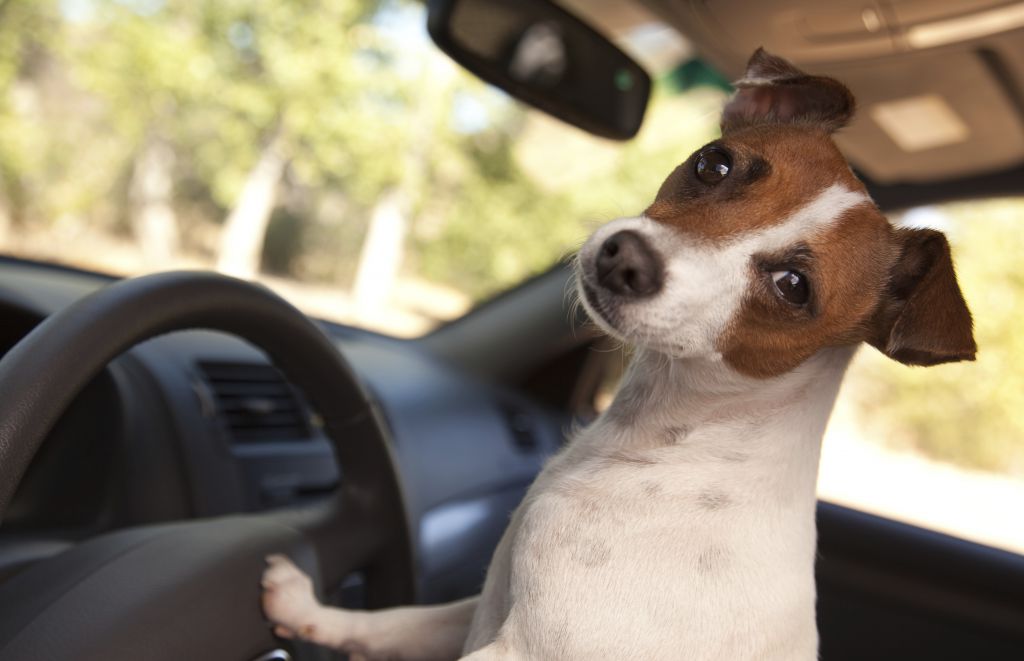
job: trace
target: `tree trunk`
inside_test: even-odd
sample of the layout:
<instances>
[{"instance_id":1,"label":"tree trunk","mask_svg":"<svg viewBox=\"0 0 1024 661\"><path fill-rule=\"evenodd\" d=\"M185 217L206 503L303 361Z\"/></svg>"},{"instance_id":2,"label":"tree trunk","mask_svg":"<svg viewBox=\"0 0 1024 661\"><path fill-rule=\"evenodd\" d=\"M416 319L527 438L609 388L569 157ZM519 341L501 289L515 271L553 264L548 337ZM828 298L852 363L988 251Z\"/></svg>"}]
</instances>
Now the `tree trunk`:
<instances>
[{"instance_id":1,"label":"tree trunk","mask_svg":"<svg viewBox=\"0 0 1024 661\"><path fill-rule=\"evenodd\" d=\"M180 236L176 218L171 203L173 186L172 171L175 156L170 146L157 138L149 138L136 158L129 189L132 212L132 228L147 269L161 269L170 265L177 254Z\"/></svg>"},{"instance_id":2,"label":"tree trunk","mask_svg":"<svg viewBox=\"0 0 1024 661\"><path fill-rule=\"evenodd\" d=\"M390 299L402 266L406 236L412 221L409 216L414 200L422 195L430 150L434 142L433 129L446 111L447 93L454 79L456 68L445 62L438 65L431 61L424 63L421 73L423 95L419 96L413 124L424 128L410 147L403 172L395 187L383 193L372 211L367 234L360 253L359 263L353 287L353 298L357 317L371 320Z\"/></svg>"},{"instance_id":3,"label":"tree trunk","mask_svg":"<svg viewBox=\"0 0 1024 661\"><path fill-rule=\"evenodd\" d=\"M366 237L363 242L353 289L353 299L357 316L363 319L371 319L389 300L402 263L408 223L406 216L406 193L401 189L392 189L382 195L373 208Z\"/></svg>"},{"instance_id":4,"label":"tree trunk","mask_svg":"<svg viewBox=\"0 0 1024 661\"><path fill-rule=\"evenodd\" d=\"M284 154L282 129L277 128L264 147L259 159L249 174L233 209L225 222L217 264L218 271L243 278L252 278L259 272L262 250L270 218L276 203L278 188L287 160Z\"/></svg>"}]
</instances>

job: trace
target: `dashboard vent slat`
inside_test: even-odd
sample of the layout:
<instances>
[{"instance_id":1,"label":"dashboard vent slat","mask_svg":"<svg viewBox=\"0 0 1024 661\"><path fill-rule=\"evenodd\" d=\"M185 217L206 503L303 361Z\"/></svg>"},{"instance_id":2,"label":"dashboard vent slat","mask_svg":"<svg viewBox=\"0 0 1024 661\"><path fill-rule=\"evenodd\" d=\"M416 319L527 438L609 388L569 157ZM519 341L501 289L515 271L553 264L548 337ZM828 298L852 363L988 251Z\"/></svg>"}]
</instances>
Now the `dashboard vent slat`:
<instances>
[{"instance_id":1,"label":"dashboard vent slat","mask_svg":"<svg viewBox=\"0 0 1024 661\"><path fill-rule=\"evenodd\" d=\"M310 414L308 408L299 394L285 379L279 370L268 364L203 362L197 365L215 404L217 417L231 441L236 443L302 440L311 437Z\"/></svg>"}]
</instances>

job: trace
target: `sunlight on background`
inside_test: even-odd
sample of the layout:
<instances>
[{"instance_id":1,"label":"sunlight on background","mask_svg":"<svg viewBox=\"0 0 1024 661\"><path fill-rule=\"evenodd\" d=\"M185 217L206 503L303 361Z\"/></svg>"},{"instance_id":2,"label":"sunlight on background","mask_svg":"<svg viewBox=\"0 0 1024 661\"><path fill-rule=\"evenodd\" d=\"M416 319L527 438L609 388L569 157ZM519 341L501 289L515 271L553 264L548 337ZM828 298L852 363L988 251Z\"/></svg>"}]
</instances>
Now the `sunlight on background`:
<instances>
[{"instance_id":1,"label":"sunlight on background","mask_svg":"<svg viewBox=\"0 0 1024 661\"><path fill-rule=\"evenodd\" d=\"M952 245L960 285L973 314L978 351L977 361L914 369L889 360L871 347L862 348L850 369L823 446L819 493L825 499L1024 553L1024 378L1024 338L1018 328L1024 307L1024 275L1019 256L1024 253L1024 198L950 204L913 210L893 220L915 226L929 226L945 232Z\"/></svg>"},{"instance_id":2,"label":"sunlight on background","mask_svg":"<svg viewBox=\"0 0 1024 661\"><path fill-rule=\"evenodd\" d=\"M428 42L422 3L397 1L253 2L249 0L11 0L2 4L0 52L0 252L122 275L177 268L213 268L269 284L310 314L406 336L417 336L571 253L597 222L643 210L668 171L714 134L724 93L719 85L679 84L686 52L664 27L652 24L633 37L658 75L653 103L639 138L624 144L601 141L524 108L460 70ZM867 347L856 360L825 442L820 485L823 498L1024 552L1024 336L1015 331L1024 310L1024 273L1016 256L1024 253L1024 200L998 200L918 210L904 220L942 226L952 239L965 294L974 312L980 349L978 363L921 369L895 365Z\"/></svg>"}]
</instances>

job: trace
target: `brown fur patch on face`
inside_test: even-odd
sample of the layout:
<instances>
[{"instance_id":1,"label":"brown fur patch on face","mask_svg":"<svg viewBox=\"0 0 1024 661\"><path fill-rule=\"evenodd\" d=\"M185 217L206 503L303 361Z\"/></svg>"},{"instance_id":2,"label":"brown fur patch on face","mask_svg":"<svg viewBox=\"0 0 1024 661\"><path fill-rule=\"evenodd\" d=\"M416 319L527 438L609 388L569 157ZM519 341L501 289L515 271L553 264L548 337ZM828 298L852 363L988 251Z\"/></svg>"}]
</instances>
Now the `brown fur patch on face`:
<instances>
[{"instance_id":1,"label":"brown fur patch on face","mask_svg":"<svg viewBox=\"0 0 1024 661\"><path fill-rule=\"evenodd\" d=\"M899 292L890 291L890 278L896 277L901 258L906 263L907 243L874 206L865 203L846 210L827 227L809 229L796 245L780 249L780 254L751 255L748 286L740 309L716 344L727 363L742 374L764 379L788 372L823 348L855 344L867 340L880 344L878 320L884 317L891 324L895 314L883 315L879 308L917 311L904 303ZM667 178L645 215L678 233L683 241L718 245L782 224L835 183L850 191L865 191L825 130L811 126L769 124L738 127L708 147L726 152L733 162L728 176L713 186L701 182L694 170L701 149ZM944 336L902 333L921 344L941 346L922 360L915 354L905 361L923 365L973 356L969 317L956 285L947 250L933 249L936 276L921 275L925 282L938 281L917 298L948 302L946 318L955 318L960 331L953 342ZM809 279L811 298L805 306L795 306L784 300L776 290L770 272L796 269Z\"/></svg>"},{"instance_id":2,"label":"brown fur patch on face","mask_svg":"<svg viewBox=\"0 0 1024 661\"><path fill-rule=\"evenodd\" d=\"M887 220L871 205L861 205L845 212L831 227L807 235L802 242L806 260L797 269L810 279L811 301L804 308L796 308L777 295L770 276L771 270L783 270L791 255L755 255L749 267L751 285L741 309L717 344L727 363L745 375L763 378L779 375L792 369L824 347L855 343L867 338L867 321L883 294L888 271L894 260L892 230ZM684 240L705 241L715 245L781 224L836 182L852 192L864 190L826 131L805 126L761 125L736 129L715 144L731 155L733 163L729 176L713 187L703 184L694 174L695 155L669 176L645 215L678 231ZM759 176L750 177L752 168Z\"/></svg>"},{"instance_id":3,"label":"brown fur patch on face","mask_svg":"<svg viewBox=\"0 0 1024 661\"><path fill-rule=\"evenodd\" d=\"M810 237L806 242L810 257L802 271L810 281L811 298L806 306L797 309L775 292L770 272L785 266L764 266L755 259L751 266L751 286L739 312L720 341L720 348L727 363L745 375L761 378L776 376L791 370L824 347L857 344L870 336L870 321L885 294L889 269L894 260L892 240L893 231L887 220L872 206L862 205L847 211L833 226Z\"/></svg>"},{"instance_id":4,"label":"brown fur patch on face","mask_svg":"<svg viewBox=\"0 0 1024 661\"><path fill-rule=\"evenodd\" d=\"M693 171L701 149L673 171L660 188L655 201L645 212L646 216L679 231L685 238L719 243L741 235L779 224L834 182L842 181L854 190L863 189L826 132L805 127L783 126L753 126L732 132L729 136L712 144L729 154L733 163L729 176L714 186L703 184Z\"/></svg>"}]
</instances>

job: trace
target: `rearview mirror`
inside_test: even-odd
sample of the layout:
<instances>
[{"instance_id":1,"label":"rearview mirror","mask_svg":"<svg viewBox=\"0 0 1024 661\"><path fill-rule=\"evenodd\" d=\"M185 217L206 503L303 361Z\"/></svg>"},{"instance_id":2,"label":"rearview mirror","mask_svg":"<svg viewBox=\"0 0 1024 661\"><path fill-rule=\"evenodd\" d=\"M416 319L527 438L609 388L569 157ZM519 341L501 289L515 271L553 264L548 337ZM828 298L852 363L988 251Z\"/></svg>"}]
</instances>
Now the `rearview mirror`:
<instances>
[{"instance_id":1,"label":"rearview mirror","mask_svg":"<svg viewBox=\"0 0 1024 661\"><path fill-rule=\"evenodd\" d=\"M548 0L429 0L428 32L440 48L472 73L527 103L562 120L602 137L623 140L633 137L641 126L651 87L650 77L637 63L589 26Z\"/></svg>"}]
</instances>

